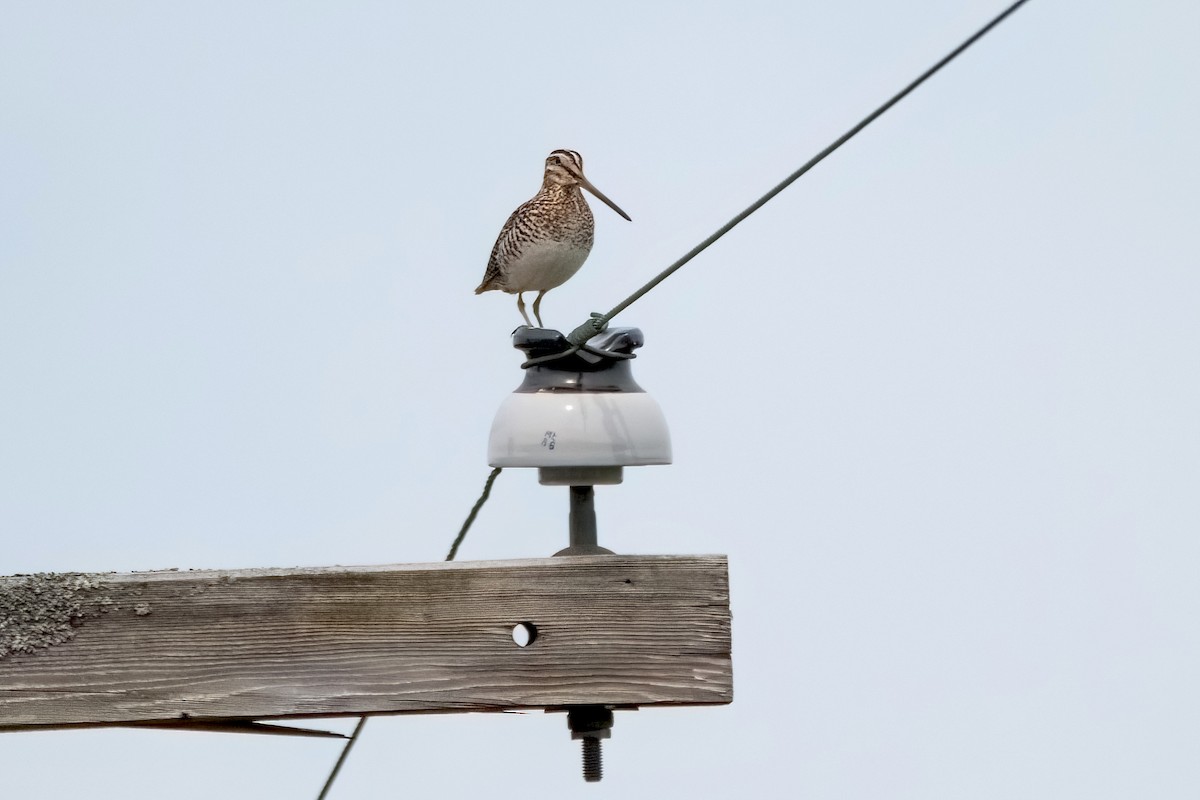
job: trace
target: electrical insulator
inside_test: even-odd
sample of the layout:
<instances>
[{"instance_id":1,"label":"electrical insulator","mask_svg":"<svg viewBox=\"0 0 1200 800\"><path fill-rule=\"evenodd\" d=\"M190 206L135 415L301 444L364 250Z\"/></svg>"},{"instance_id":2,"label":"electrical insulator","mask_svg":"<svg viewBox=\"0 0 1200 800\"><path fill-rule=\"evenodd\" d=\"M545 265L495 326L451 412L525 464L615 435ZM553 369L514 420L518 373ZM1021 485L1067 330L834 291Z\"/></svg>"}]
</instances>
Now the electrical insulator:
<instances>
[{"instance_id":1,"label":"electrical insulator","mask_svg":"<svg viewBox=\"0 0 1200 800\"><path fill-rule=\"evenodd\" d=\"M658 403L633 380L630 361L645 339L638 328L612 329L594 337L575 354L526 367L523 383L503 401L492 424L488 447L488 463L494 467L538 467L540 483L548 485L596 485L621 483L624 466L670 464L672 459L669 431ZM522 326L513 333L513 345L533 360L570 349L566 339L557 331Z\"/></svg>"}]
</instances>

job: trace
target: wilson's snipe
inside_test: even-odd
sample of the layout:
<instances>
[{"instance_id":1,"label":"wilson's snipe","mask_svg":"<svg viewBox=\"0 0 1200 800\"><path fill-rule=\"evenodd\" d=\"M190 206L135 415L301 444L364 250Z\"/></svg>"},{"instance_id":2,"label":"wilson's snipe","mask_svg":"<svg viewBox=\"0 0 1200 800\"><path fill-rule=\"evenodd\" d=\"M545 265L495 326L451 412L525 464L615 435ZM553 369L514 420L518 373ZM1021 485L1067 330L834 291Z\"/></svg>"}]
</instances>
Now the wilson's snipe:
<instances>
[{"instance_id":1,"label":"wilson's snipe","mask_svg":"<svg viewBox=\"0 0 1200 800\"><path fill-rule=\"evenodd\" d=\"M547 291L561 285L579 270L592 248L594 237L594 218L579 188L585 188L627 220L629 216L590 183L584 175L582 157L574 150L555 150L546 158L542 189L532 198L517 208L506 222L493 248L483 280L474 293L496 290L517 294L517 304L526 324L530 324L522 294L525 290L539 292L533 303L533 314L541 327L540 302Z\"/></svg>"}]
</instances>

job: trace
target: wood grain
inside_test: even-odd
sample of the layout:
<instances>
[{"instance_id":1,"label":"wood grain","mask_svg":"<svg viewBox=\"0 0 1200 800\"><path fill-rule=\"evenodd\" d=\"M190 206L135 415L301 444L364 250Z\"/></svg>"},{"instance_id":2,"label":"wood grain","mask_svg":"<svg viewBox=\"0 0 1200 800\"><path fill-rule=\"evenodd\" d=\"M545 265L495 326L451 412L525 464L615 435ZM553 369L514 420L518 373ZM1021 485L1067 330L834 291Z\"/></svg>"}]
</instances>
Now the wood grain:
<instances>
[{"instance_id":1,"label":"wood grain","mask_svg":"<svg viewBox=\"0 0 1200 800\"><path fill-rule=\"evenodd\" d=\"M164 722L174 720L231 720L388 713L489 711L574 705L722 704L733 700L727 563L724 556L598 556L528 560L338 568L134 573L86 576L85 615L73 620L73 638L28 653L12 652L0 659L0 729ZM512 628L523 621L536 625L536 639L524 649L513 642ZM0 578L0 593L28 585L28 578Z\"/></svg>"}]
</instances>

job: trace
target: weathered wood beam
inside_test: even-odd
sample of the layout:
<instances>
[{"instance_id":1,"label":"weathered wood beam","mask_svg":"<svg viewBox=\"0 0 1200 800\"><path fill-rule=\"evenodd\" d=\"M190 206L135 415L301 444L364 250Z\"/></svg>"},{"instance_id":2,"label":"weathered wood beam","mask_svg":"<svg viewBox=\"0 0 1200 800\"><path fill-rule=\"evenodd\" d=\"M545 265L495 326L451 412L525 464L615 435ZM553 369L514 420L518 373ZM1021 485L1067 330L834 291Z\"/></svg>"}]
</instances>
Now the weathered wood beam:
<instances>
[{"instance_id":1,"label":"weathered wood beam","mask_svg":"<svg viewBox=\"0 0 1200 800\"><path fill-rule=\"evenodd\" d=\"M240 720L391 713L491 711L580 705L689 705L731 703L732 681L727 562L723 556L594 556L529 560L398 565L375 567L20 576L0 578L0 730L194 721L227 724ZM513 628L522 622L535 626L536 638L525 648L513 643Z\"/></svg>"}]
</instances>

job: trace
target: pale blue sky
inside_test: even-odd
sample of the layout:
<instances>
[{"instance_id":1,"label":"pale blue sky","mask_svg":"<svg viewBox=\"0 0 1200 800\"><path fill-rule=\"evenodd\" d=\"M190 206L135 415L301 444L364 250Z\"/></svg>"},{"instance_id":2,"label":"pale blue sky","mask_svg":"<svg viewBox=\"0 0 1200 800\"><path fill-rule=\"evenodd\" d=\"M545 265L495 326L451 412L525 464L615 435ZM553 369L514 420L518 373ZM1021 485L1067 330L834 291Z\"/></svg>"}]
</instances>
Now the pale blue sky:
<instances>
[{"instance_id":1,"label":"pale blue sky","mask_svg":"<svg viewBox=\"0 0 1200 800\"><path fill-rule=\"evenodd\" d=\"M597 491L601 541L620 552L730 554L736 700L730 708L619 713L602 785L585 788L560 714L376 719L343 772L335 798L535 796L790 796L815 798L1192 798L1199 784L1200 636L1200 248L1197 244L1200 12L1193 3L1034 2L616 322L646 331L636 379L660 401L674 434L675 465L628 470L625 485ZM529 4L0 2L0 573L438 561L482 485L490 418L521 375L507 335L520 320L509 296L473 296L500 224L537 189L544 155L561 146L582 152L592 181L634 217L631 225L596 202L597 244L583 271L544 302L546 323L567 329L626 296L1001 10L1003 1ZM334 742L116 730L0 736L5 793L25 797L313 797L338 751ZM462 559L547 556L565 543L566 493L508 471L463 548Z\"/></svg>"}]
</instances>

